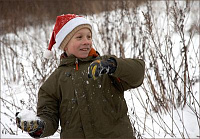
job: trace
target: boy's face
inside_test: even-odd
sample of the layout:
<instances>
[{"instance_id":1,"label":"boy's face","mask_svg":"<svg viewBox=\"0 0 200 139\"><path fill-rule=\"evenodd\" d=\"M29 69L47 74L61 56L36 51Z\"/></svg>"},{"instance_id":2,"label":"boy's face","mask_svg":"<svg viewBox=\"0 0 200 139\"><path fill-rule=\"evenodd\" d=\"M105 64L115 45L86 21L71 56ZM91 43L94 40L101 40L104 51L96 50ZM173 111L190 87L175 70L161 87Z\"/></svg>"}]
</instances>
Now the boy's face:
<instances>
[{"instance_id":1,"label":"boy's face","mask_svg":"<svg viewBox=\"0 0 200 139\"><path fill-rule=\"evenodd\" d=\"M68 56L70 56L72 54L76 56L78 58L84 58L88 57L88 55L92 47L92 35L89 29L87 28L83 28L76 32L69 42L65 48L66 49L64 49Z\"/></svg>"}]
</instances>

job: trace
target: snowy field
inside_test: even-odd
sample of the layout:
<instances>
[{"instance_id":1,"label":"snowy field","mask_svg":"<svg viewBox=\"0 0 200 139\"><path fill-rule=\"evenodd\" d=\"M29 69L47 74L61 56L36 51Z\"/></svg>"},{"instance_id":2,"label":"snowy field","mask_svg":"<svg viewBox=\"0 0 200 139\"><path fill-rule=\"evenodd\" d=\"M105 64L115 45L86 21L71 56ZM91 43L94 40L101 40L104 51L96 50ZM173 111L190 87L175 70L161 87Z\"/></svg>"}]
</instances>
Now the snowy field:
<instances>
[{"instance_id":1,"label":"snowy field","mask_svg":"<svg viewBox=\"0 0 200 139\"><path fill-rule=\"evenodd\" d=\"M10 83L8 77L13 73L2 71L5 65L1 65L1 98L4 98L1 101L1 138L31 138L28 134L23 132L16 127L14 116L17 111L28 108L36 112L36 98L32 91L38 91L40 84L36 79L40 77L32 66L30 61L35 60L34 56L38 54L42 54L45 48L41 47L47 47L47 41L50 37L53 25L42 27L28 27L24 30L18 32L18 35L10 33L5 36L0 36L2 40L9 37L12 42L11 46L13 46L19 55L19 64L22 62L23 68L14 67L16 72L15 74L22 73L23 70L25 73L21 80L12 81ZM200 102L199 89L199 58L197 58L191 62L197 66L193 68L189 66L190 73L198 79L197 83L192 86L193 96L187 99L188 104L184 107L180 107L176 109L172 107L169 113L168 112L158 113L154 112L148 105L146 110L144 104L146 107L148 98L143 90L145 86L125 92L125 97L129 110L129 114L131 121L138 132L145 138L182 138L183 136L186 138L200 138L200 111L199 106ZM167 23L166 20L166 14L163 9L165 9L165 2L153 2L152 6L154 10L156 19L155 23L160 35L160 37L163 41L165 36L161 33L169 31L165 27ZM104 13L100 14L86 17L89 19L94 19L94 29L96 33L94 33L94 46L102 55L104 52L104 48L99 47L103 40L99 38L98 27L101 21L104 21ZM188 14L185 23L185 40L188 41L190 36L187 32L193 24L193 19L197 18L199 22L199 2L197 1L191 5L193 11ZM179 56L181 47L180 45L181 39L178 33L172 33L171 38L173 45L178 47L172 49L176 60L176 64L181 65L181 60ZM192 38L192 42L188 48L188 57L192 57L199 56L199 47L200 37L197 32ZM130 46L134 43L132 41L129 37L124 43L125 51L125 58L132 57L133 52ZM115 26L117 26L129 35L131 35L131 31L128 29L128 18L122 23L115 22ZM141 21L145 19L142 13L147 11L146 6L144 4L138 8L138 16ZM37 52L33 47L28 50L22 48L21 39L26 46L37 46ZM118 17L116 17L116 11L112 11L108 13L111 17L111 20L115 21ZM43 67L40 62L36 60L39 68L44 69L48 67L48 65ZM59 138L59 134L57 131L53 136L47 138ZM24 79L28 78L31 82L24 85ZM150 65L150 59L145 61L146 65ZM57 57L62 52L55 50ZM118 55L114 47L112 52ZM149 42L150 46L149 47L153 46L153 42ZM16 135L11 135L10 131L12 131ZM145 80L143 84L147 84L147 80ZM37 37L37 43L34 38L34 37ZM53 63L55 64L50 66L56 66L57 63ZM38 84L35 87L32 83ZM180 5L185 5L183 1ZM47 69L42 71L47 73ZM26 58L29 54L29 59ZM49 32L46 35L45 32ZM27 105L23 105L24 102ZM152 47L152 49L157 50ZM140 31L136 32L136 34Z\"/></svg>"}]
</instances>

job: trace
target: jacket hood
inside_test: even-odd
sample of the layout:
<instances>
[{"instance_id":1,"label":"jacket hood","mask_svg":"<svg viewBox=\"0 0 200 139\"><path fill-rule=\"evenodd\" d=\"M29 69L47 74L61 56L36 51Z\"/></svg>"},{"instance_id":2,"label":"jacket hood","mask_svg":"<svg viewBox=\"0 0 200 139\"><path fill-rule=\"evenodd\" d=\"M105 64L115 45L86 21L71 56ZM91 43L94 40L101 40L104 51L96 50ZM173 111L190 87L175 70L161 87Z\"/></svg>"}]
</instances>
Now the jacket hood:
<instances>
[{"instance_id":1,"label":"jacket hood","mask_svg":"<svg viewBox=\"0 0 200 139\"><path fill-rule=\"evenodd\" d=\"M75 64L75 63L77 59L81 61L91 61L95 58L99 56L99 53L93 48L92 48L89 53L87 58L77 58L77 57L73 55L67 56L67 54L65 52L61 54L60 58L60 62L59 67L61 66Z\"/></svg>"}]
</instances>

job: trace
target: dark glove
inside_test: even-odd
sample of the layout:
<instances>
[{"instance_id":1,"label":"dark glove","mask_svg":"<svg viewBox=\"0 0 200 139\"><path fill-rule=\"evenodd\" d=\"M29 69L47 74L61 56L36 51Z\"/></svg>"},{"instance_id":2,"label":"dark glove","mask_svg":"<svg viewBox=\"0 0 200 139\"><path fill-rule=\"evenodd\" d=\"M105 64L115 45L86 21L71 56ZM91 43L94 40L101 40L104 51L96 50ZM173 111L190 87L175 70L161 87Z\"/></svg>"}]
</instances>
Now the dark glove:
<instances>
[{"instance_id":1,"label":"dark glove","mask_svg":"<svg viewBox=\"0 0 200 139\"><path fill-rule=\"evenodd\" d=\"M95 81L95 79L103 74L111 74L115 72L117 65L117 63L115 59L113 58L109 58L109 59L105 61L106 60L96 60L92 62L88 68L88 78L93 78Z\"/></svg>"},{"instance_id":2,"label":"dark glove","mask_svg":"<svg viewBox=\"0 0 200 139\"><path fill-rule=\"evenodd\" d=\"M28 132L30 136L36 138L41 137L42 134L44 130L44 126L45 124L43 120L36 116L35 117L31 115L33 117L31 121L31 117L30 120L23 119L25 118L21 115L20 114L18 111L16 114L16 121L17 127L18 127L23 131Z\"/></svg>"}]
</instances>

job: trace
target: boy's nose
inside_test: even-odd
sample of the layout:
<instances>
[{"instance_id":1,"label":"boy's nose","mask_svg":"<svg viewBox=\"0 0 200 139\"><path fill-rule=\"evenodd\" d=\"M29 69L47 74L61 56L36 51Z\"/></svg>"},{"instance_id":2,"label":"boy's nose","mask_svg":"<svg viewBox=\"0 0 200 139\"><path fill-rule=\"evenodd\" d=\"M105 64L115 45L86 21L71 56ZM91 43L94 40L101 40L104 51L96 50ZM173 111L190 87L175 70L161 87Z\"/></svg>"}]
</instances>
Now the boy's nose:
<instances>
[{"instance_id":1,"label":"boy's nose","mask_svg":"<svg viewBox=\"0 0 200 139\"><path fill-rule=\"evenodd\" d=\"M84 38L83 43L84 44L90 44L91 42L92 41L87 38Z\"/></svg>"}]
</instances>

